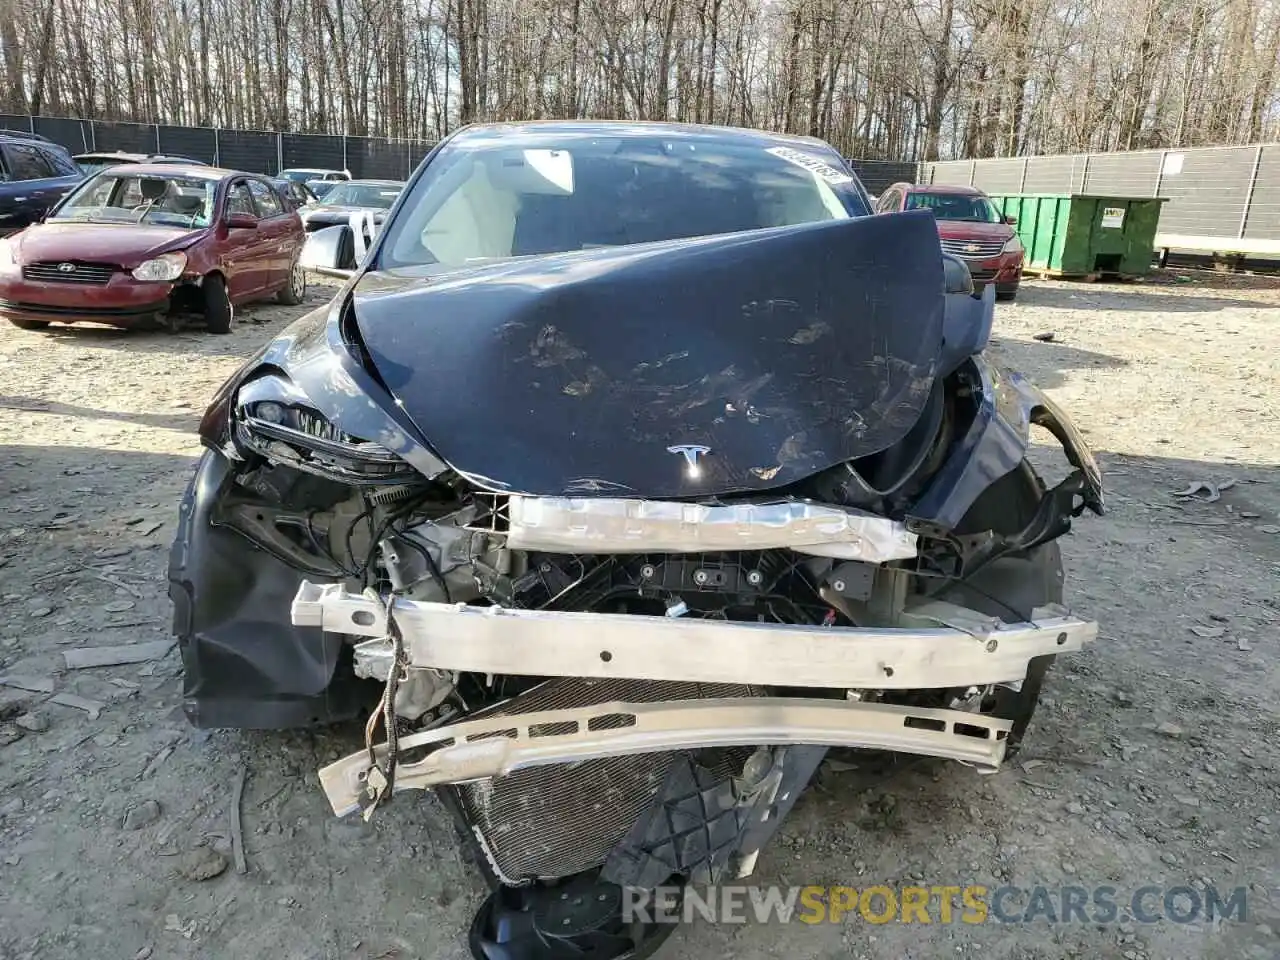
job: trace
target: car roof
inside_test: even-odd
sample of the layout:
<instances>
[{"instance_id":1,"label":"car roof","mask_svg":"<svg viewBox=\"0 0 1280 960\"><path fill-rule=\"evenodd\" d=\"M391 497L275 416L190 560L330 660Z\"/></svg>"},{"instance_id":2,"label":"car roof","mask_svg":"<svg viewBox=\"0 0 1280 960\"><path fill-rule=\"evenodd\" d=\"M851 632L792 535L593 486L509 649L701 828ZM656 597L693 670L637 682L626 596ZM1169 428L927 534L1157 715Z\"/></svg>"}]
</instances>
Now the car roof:
<instances>
[{"instance_id":1,"label":"car roof","mask_svg":"<svg viewBox=\"0 0 1280 960\"><path fill-rule=\"evenodd\" d=\"M75 159L109 158L113 159L120 158L133 158L144 159L152 155L145 153L118 151L91 151L73 155Z\"/></svg>"},{"instance_id":2,"label":"car roof","mask_svg":"<svg viewBox=\"0 0 1280 960\"><path fill-rule=\"evenodd\" d=\"M290 172L303 173L344 173L344 171L333 168L294 167L285 168L280 171L281 174Z\"/></svg>"},{"instance_id":3,"label":"car roof","mask_svg":"<svg viewBox=\"0 0 1280 960\"><path fill-rule=\"evenodd\" d=\"M347 181L347 184L354 185L366 185L396 187L405 187L405 181L374 179L355 179Z\"/></svg>"},{"instance_id":4,"label":"car roof","mask_svg":"<svg viewBox=\"0 0 1280 960\"><path fill-rule=\"evenodd\" d=\"M247 174L243 172L200 164L167 162L163 163L143 162L141 163L127 163L111 168L109 172L114 175L130 174L144 176L181 176L218 181L237 175L259 176L255 174Z\"/></svg>"},{"instance_id":5,"label":"car roof","mask_svg":"<svg viewBox=\"0 0 1280 960\"><path fill-rule=\"evenodd\" d=\"M534 120L530 121L475 124L461 128L450 138L461 142L524 134L529 135L555 133L574 135L597 134L607 136L633 135L664 136L675 138L703 138L729 142L819 146L828 151L839 154L830 144L820 138L741 127L654 121L590 120Z\"/></svg>"},{"instance_id":6,"label":"car roof","mask_svg":"<svg viewBox=\"0 0 1280 960\"><path fill-rule=\"evenodd\" d=\"M50 139L41 135L31 132L6 128L0 128L0 139L11 140L29 141L43 146L55 148L59 150L66 151L65 147Z\"/></svg>"},{"instance_id":7,"label":"car roof","mask_svg":"<svg viewBox=\"0 0 1280 960\"><path fill-rule=\"evenodd\" d=\"M985 196L984 192L977 188L965 185L921 184L909 184L905 186L909 193L966 195L971 196Z\"/></svg>"},{"instance_id":8,"label":"car roof","mask_svg":"<svg viewBox=\"0 0 1280 960\"><path fill-rule=\"evenodd\" d=\"M72 159L90 161L97 159L116 159L130 161L138 163L183 163L204 166L208 166L201 161L178 155L143 153L120 151L93 151L74 155Z\"/></svg>"}]
</instances>

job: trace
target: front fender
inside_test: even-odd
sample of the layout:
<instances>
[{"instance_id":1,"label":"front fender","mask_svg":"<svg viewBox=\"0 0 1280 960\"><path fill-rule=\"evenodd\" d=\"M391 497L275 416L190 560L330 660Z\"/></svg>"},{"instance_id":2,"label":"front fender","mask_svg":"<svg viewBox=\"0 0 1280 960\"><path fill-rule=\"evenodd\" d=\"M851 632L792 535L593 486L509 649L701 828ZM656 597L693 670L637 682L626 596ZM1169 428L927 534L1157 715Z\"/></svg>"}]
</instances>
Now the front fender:
<instances>
[{"instance_id":1,"label":"front fender","mask_svg":"<svg viewBox=\"0 0 1280 960\"><path fill-rule=\"evenodd\" d=\"M1024 376L995 365L981 355L970 360L973 378L980 383L978 408L972 422L926 490L909 513L910 518L955 529L976 500L989 487L1018 466L1030 445L1031 425L1044 427L1059 441L1070 464L1080 472L1082 505L1100 516L1105 509L1100 470L1086 440L1064 411Z\"/></svg>"}]
</instances>

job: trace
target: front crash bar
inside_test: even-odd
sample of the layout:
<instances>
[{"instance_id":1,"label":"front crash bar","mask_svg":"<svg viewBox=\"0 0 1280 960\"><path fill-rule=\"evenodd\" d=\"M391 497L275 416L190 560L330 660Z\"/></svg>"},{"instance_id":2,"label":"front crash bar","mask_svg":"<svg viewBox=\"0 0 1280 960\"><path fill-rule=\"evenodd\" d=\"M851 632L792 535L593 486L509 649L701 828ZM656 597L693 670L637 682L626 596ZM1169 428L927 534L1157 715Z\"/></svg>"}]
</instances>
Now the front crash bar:
<instances>
[{"instance_id":1,"label":"front crash bar","mask_svg":"<svg viewBox=\"0 0 1280 960\"><path fill-rule=\"evenodd\" d=\"M908 608L902 616L913 626L889 628L830 627L577 612L559 612L444 604L397 598L392 609L410 667L492 674L680 681L816 688L883 689L949 688L1022 681L1034 657L1075 651L1096 637L1098 624L1074 617L1057 607L1034 611L1032 622L1009 624L951 604L934 602ZM328 632L376 638L356 645L356 668L359 675L385 679L391 656L383 601L334 586L302 583L291 608L294 625L319 627Z\"/></svg>"},{"instance_id":2,"label":"front crash bar","mask_svg":"<svg viewBox=\"0 0 1280 960\"><path fill-rule=\"evenodd\" d=\"M638 703L613 702L583 707L491 717L435 728L399 738L395 792L499 777L523 768L617 756L712 747L775 745L808 745L867 748L932 756L966 762L986 772L996 770L1004 758L1011 721L965 711L819 699L760 697ZM368 751L362 750L320 769L319 779L335 814L342 817L360 809L371 767ZM436 746L424 759L410 761L411 750ZM386 743L374 747L379 764L386 762Z\"/></svg>"}]
</instances>

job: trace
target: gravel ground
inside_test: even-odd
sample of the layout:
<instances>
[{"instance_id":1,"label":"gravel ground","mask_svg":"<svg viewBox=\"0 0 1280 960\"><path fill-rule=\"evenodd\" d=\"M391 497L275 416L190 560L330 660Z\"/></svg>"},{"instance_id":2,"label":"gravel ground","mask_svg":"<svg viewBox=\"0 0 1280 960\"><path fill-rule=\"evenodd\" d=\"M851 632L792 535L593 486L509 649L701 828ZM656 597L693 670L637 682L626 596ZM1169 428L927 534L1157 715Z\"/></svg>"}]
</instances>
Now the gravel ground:
<instances>
[{"instance_id":1,"label":"gravel ground","mask_svg":"<svg viewBox=\"0 0 1280 960\"><path fill-rule=\"evenodd\" d=\"M1115 886L1122 911L1113 923L869 924L855 912L838 924L694 924L677 932L659 955L677 960L707 957L1031 958L1271 960L1280 955L1280 673L1280 430L1280 289L1274 284L1203 274L1121 286L1028 282L1018 303L998 307L996 353L1046 387L1073 415L1097 450L1107 480L1109 516L1083 519L1064 542L1071 604L1102 623L1097 644L1054 669L1024 753L997 775L982 778L964 767L922 762L879 773L829 763L758 865L758 883L872 885ZM277 734L192 731L181 715L178 653L133 666L66 670L64 650L168 638L164 567L179 495L199 450L192 431L209 395L238 363L300 311L259 307L229 336L143 334L84 328L28 333L5 327L0 356L0 672L46 689L0 688L0 958L466 958L464 931L483 889L460 858L451 826L433 799L397 803L369 825L333 820L316 782L315 767L356 747L354 730ZM1247 890L1244 920L1142 923L1125 915L1129 894L1146 884ZM231 797L241 774L247 874L229 867ZM1201 480L1224 485L1219 499L1179 500L1171 494ZM1049 473L1063 473L1053 446L1034 451ZM90 710L54 701L67 693L99 703ZM314 286L312 306L329 292Z\"/></svg>"}]
</instances>

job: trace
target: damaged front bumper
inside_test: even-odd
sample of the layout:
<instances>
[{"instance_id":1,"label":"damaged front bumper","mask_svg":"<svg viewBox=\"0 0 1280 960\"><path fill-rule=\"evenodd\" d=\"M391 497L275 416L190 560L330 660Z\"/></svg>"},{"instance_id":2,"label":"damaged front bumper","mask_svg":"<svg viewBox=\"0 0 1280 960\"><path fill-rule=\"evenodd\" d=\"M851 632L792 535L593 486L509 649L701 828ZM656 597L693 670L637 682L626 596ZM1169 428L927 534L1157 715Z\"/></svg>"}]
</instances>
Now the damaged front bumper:
<instances>
[{"instance_id":1,"label":"damaged front bumper","mask_svg":"<svg viewBox=\"0 0 1280 960\"><path fill-rule=\"evenodd\" d=\"M992 772L1002 762L1011 721L963 711L803 698L748 697L637 704L619 702L462 722L398 738L401 753L432 746L440 747L420 761L398 763L394 792L468 782L508 775L523 768L637 754L716 747L801 745L879 749L952 759ZM357 752L319 770L320 782L336 815L345 816L364 807L368 780L373 767L368 751ZM386 762L386 744L373 750L378 763Z\"/></svg>"},{"instance_id":2,"label":"damaged front bumper","mask_svg":"<svg viewBox=\"0 0 1280 960\"><path fill-rule=\"evenodd\" d=\"M531 611L396 599L390 610L402 640L406 669L619 680L676 681L835 690L917 690L1021 683L1035 658L1075 651L1096 637L1098 626L1055 607L1036 610L1028 623L1006 623L957 605L935 601L906 607L896 628L828 627L575 612ZM806 744L891 750L958 760L992 771L1003 761L1011 722L970 711L803 698L750 697L645 704L617 703L464 722L400 738L399 750L438 747L424 761L400 764L395 789L423 788L501 776L524 767L612 756L713 746ZM357 674L385 679L393 663L386 608L382 600L304 581L291 607L294 625L371 638L355 646ZM357 809L372 762L366 750L332 764L321 772L321 782L339 816ZM598 723L604 717L621 718L623 725Z\"/></svg>"},{"instance_id":3,"label":"damaged front bumper","mask_svg":"<svg viewBox=\"0 0 1280 960\"><path fill-rule=\"evenodd\" d=\"M1097 625L1055 608L1040 609L1030 623L1009 624L953 604L935 601L907 607L900 618L920 626L884 628L830 627L598 613L524 610L396 599L392 614L403 637L409 667L490 674L734 683L813 688L919 689L1015 682L1023 678L1033 657L1077 651L1096 636ZM328 633L371 637L355 648L357 673L384 680L391 655L384 604L365 595L350 593L338 585L319 586L303 581L292 606L292 621L298 627L318 627Z\"/></svg>"}]
</instances>

